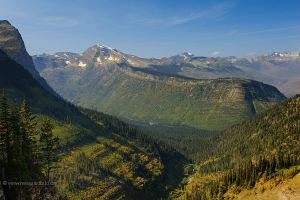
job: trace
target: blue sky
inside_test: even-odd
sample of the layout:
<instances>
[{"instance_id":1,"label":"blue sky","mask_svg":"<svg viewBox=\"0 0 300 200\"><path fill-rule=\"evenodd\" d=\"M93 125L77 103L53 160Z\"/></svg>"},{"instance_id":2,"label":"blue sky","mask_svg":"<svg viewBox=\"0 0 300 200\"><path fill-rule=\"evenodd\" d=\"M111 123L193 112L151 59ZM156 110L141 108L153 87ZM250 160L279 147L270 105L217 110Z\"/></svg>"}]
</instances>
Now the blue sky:
<instances>
[{"instance_id":1,"label":"blue sky","mask_svg":"<svg viewBox=\"0 0 300 200\"><path fill-rule=\"evenodd\" d=\"M7 19L20 30L30 54L51 53L61 51L81 52L97 43L113 47L121 51L144 57L160 57L169 56L186 51L205 56L223 56L234 55L238 56L257 55L279 51L300 50L300 0L233 0L229 1L201 0L100 0L32 0L28 1L14 0L0 0L0 19Z\"/></svg>"}]
</instances>

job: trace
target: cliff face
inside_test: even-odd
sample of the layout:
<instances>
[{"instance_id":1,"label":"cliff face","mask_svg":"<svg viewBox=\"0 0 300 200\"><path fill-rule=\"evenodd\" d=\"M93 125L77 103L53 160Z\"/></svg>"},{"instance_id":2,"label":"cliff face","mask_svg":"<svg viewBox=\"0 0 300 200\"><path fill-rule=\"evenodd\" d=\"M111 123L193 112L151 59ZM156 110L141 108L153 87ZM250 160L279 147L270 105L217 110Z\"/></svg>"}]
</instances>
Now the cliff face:
<instances>
[{"instance_id":1,"label":"cliff face","mask_svg":"<svg viewBox=\"0 0 300 200\"><path fill-rule=\"evenodd\" d=\"M16 28L12 26L9 22L5 20L1 20L0 23L0 49L6 53L11 58L20 64L27 70L35 77L39 76L34 66L32 59L26 50L25 45L19 32Z\"/></svg>"},{"instance_id":2,"label":"cliff face","mask_svg":"<svg viewBox=\"0 0 300 200\"><path fill-rule=\"evenodd\" d=\"M25 47L25 45L21 35L17 29L13 26L6 20L0 20L0 50L1 50L7 54L10 58L14 60L25 68L43 87L53 94L55 94L55 93L42 77L41 78L38 72L35 68L32 58L28 53Z\"/></svg>"}]
</instances>

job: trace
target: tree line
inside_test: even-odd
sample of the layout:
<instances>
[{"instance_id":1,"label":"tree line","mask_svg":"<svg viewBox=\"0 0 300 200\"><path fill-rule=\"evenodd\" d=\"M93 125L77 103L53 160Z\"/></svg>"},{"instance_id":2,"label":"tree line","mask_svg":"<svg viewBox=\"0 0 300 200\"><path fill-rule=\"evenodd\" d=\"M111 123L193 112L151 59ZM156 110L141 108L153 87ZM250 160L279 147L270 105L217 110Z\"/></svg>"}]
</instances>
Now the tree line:
<instances>
[{"instance_id":1,"label":"tree line","mask_svg":"<svg viewBox=\"0 0 300 200\"><path fill-rule=\"evenodd\" d=\"M217 180L211 180L195 185L190 193L185 192L182 199L226 199L225 194L231 186L235 186L239 189L245 188L250 189L263 179L266 181L282 177L286 178L291 178L300 171L299 167L300 163L300 149L299 145L300 137L300 96L298 95L290 99L259 115L252 119L235 126L231 127L215 138L215 142L211 149L210 162L199 162L199 169L196 171L202 176L206 176L217 177ZM288 177L280 173L290 168L291 172Z\"/></svg>"},{"instance_id":2,"label":"tree line","mask_svg":"<svg viewBox=\"0 0 300 200\"><path fill-rule=\"evenodd\" d=\"M275 155L271 159L261 158L255 163L251 161L239 163L235 168L231 169L224 174L226 175L219 176L216 181L212 181L206 184L205 184L203 188L196 187L192 188L191 194L185 194L184 199L191 199L204 200L217 199L219 200L224 199L224 194L226 193L230 186L235 185L237 189L241 188L245 188L249 189L253 188L258 181L262 180L266 181L276 177L277 176L284 178L286 178L284 174L274 174L281 169L288 168L292 166L296 166L300 164L300 160L297 156L283 155ZM292 177L300 171L300 167L295 167L288 176Z\"/></svg>"},{"instance_id":3,"label":"tree line","mask_svg":"<svg viewBox=\"0 0 300 200\"><path fill-rule=\"evenodd\" d=\"M0 96L0 173L1 189L5 199L43 199L43 195L53 193L55 189L51 183L51 173L55 167L54 163L57 159L57 155L59 142L58 138L53 135L53 125L49 119L44 119L41 124L38 124L36 118L31 112L25 100L19 105L9 103L8 98L4 92Z\"/></svg>"},{"instance_id":4,"label":"tree line","mask_svg":"<svg viewBox=\"0 0 300 200\"><path fill-rule=\"evenodd\" d=\"M181 153L177 151L170 145L165 142L152 137L143 130L137 128L133 125L124 122L116 117L105 114L97 111L84 108L79 108L82 112L96 122L102 125L116 134L132 141L145 148L145 149L150 155L154 155L158 157L164 166L162 171L162 175L155 180L148 186L144 188L141 192L142 195L145 191L144 190L151 190L153 196L148 196L148 199L167 198L169 192L176 188L182 179L184 175L184 165L189 162ZM147 194L151 194L149 192Z\"/></svg>"}]
</instances>

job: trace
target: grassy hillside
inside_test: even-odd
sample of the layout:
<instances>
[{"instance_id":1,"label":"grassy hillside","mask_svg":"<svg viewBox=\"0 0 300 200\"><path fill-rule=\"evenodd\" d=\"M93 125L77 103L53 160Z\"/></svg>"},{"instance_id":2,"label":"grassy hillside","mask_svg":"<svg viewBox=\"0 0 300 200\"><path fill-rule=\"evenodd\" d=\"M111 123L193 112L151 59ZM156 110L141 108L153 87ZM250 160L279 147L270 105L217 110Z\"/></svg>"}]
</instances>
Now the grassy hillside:
<instances>
[{"instance_id":1,"label":"grassy hillside","mask_svg":"<svg viewBox=\"0 0 300 200\"><path fill-rule=\"evenodd\" d=\"M285 180L292 178L299 172L300 154L300 96L298 95L271 109L259 115L253 119L234 126L226 130L218 136L211 138L202 148L206 150L199 155L201 161L190 167L189 171L192 175L182 183L186 185L184 191L178 190L172 196L184 199L198 198L209 199L222 199L232 192L236 195L245 189L254 189L260 181L266 182L268 181L282 183L281 177Z\"/></svg>"},{"instance_id":2,"label":"grassy hillside","mask_svg":"<svg viewBox=\"0 0 300 200\"><path fill-rule=\"evenodd\" d=\"M90 66L86 68L64 67L48 68L42 72L42 76L46 78L49 83L57 92L70 101L78 105L96 110L126 119L157 124L158 123L186 126L211 130L221 130L231 125L249 118L262 111L274 105L285 98L276 88L256 81L236 79L231 78L225 79L203 80L194 80L155 75L131 70L117 65L109 65L111 66L95 67Z\"/></svg>"},{"instance_id":3,"label":"grassy hillside","mask_svg":"<svg viewBox=\"0 0 300 200\"><path fill-rule=\"evenodd\" d=\"M59 98L50 94L40 86L38 82L19 64L7 57L5 53L0 52L0 86L10 98L11 103L20 103L24 98L36 116L36 120L38 124L44 119L48 117L54 125L54 134L60 138L60 156L58 164L58 169L52 178L55 180L57 188L61 195L71 199L80 199L84 197L88 199L119 199L158 198L167 195L167 191L174 187L181 180L180 171L185 159L180 155L171 150L164 149L154 142L144 137L142 133L137 136L136 130L127 126L117 119L113 120L118 123L110 126L106 125L113 119L105 115L101 115L104 121L94 119L84 114L74 106ZM175 182L170 182L169 170L176 172L178 177ZM123 128L119 129L122 123Z\"/></svg>"}]
</instances>

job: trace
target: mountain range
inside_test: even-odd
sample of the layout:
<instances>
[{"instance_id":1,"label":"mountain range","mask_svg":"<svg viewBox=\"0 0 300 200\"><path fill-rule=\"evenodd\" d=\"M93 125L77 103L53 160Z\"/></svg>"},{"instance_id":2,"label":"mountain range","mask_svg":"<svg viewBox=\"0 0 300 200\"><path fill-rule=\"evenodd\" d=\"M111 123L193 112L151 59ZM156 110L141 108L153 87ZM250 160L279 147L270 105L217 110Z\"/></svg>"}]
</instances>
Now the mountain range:
<instances>
[{"instance_id":1,"label":"mountain range","mask_svg":"<svg viewBox=\"0 0 300 200\"><path fill-rule=\"evenodd\" d=\"M0 108L0 133L1 155L5 155L3 148L3 135L7 132L2 123L7 121L3 114L14 113L15 105L26 100L34 117L30 118L39 128L43 120L48 119L53 125L53 134L59 138L59 154L50 178L54 182L55 194L46 194L51 199L189 199L233 199L298 198L300 194L299 188L300 158L299 139L300 121L300 95L287 99L276 87L243 77L219 77L217 73L245 73L241 68L231 65L227 68L214 66L208 72L216 77L204 78L194 77L171 70L176 64L191 68L202 59L214 63L237 62L234 58L214 58L196 57L189 53L161 59L144 59L122 53L114 49L100 45L93 46L82 54L70 53L57 53L53 55L33 56L34 65L26 50L22 37L8 21L0 21L0 88L7 96L12 107L5 112L3 99ZM285 62L287 68L297 71L298 54L294 53L274 54L259 58L238 60L249 68L259 68L253 74L270 69L250 64L254 62L272 62L280 71L279 63ZM41 199L39 191L29 189L26 194L33 197L29 199ZM4 198L3 184L0 184L0 199ZM10 136L17 136L17 132L9 131ZM98 111L103 111L120 117L111 116ZM297 83L294 79L290 88ZM10 172L19 174L12 168ZM256 61L262 58L269 61ZM18 56L26 58L24 62ZM137 126L125 122L120 119L125 120ZM219 132L205 130L218 130ZM286 76L290 73L287 69Z\"/></svg>"},{"instance_id":2,"label":"mountain range","mask_svg":"<svg viewBox=\"0 0 300 200\"><path fill-rule=\"evenodd\" d=\"M71 66L75 67L96 66L105 66L113 64L121 64L144 72L164 74L172 76L179 76L197 79L211 79L229 77L252 79L276 86L287 96L291 96L300 92L292 83L298 80L300 75L299 65L300 63L300 52L291 52L281 53L275 52L269 55L253 57L240 58L232 56L230 57L199 57L187 52L167 58L157 59L152 58L150 59L142 58L121 52L113 48L102 45L95 45L81 54L73 53L58 53L51 55L44 54L33 57L39 71L42 72L46 67Z\"/></svg>"},{"instance_id":3,"label":"mountain range","mask_svg":"<svg viewBox=\"0 0 300 200\"><path fill-rule=\"evenodd\" d=\"M250 117L272 106L285 98L275 87L260 82L242 78L229 77L225 78L226 74L236 74L246 75L242 70L230 64L226 59L208 58L199 58L187 53L181 56L159 59L145 59L123 53L112 48L101 45L95 45L81 54L69 53L59 53L52 55L42 55L32 57L39 72L55 90L59 94L64 98L77 105L96 110L120 117L125 120L154 124L164 124L193 127L210 130L220 130ZM188 76L190 70L195 70L199 74L199 78ZM214 63L211 67L209 63Z\"/></svg>"}]
</instances>

